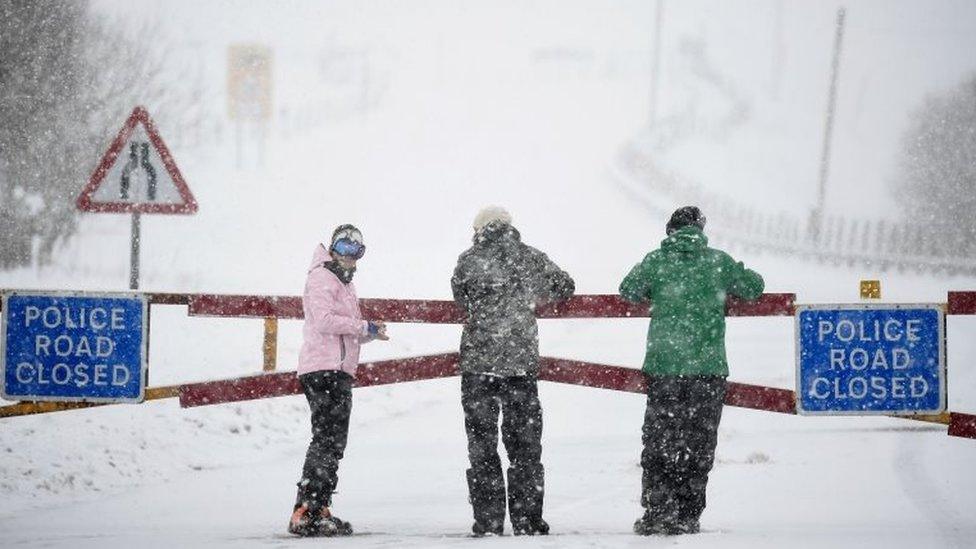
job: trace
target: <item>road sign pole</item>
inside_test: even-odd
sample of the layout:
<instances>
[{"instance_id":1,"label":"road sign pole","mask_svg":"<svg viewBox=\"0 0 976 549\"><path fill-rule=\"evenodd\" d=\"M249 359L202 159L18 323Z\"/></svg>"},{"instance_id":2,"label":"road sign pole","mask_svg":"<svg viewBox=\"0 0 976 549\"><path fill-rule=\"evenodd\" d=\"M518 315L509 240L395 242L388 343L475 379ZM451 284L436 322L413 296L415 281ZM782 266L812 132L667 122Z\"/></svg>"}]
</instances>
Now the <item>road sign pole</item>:
<instances>
[{"instance_id":1,"label":"road sign pole","mask_svg":"<svg viewBox=\"0 0 976 549\"><path fill-rule=\"evenodd\" d=\"M236 162L237 169L241 169L243 165L243 123L239 118L235 125L235 140Z\"/></svg>"},{"instance_id":2,"label":"road sign pole","mask_svg":"<svg viewBox=\"0 0 976 549\"><path fill-rule=\"evenodd\" d=\"M132 212L131 233L130 260L130 275L129 288L135 290L139 288L139 267L140 245L140 229L141 221L140 212L136 211Z\"/></svg>"}]
</instances>

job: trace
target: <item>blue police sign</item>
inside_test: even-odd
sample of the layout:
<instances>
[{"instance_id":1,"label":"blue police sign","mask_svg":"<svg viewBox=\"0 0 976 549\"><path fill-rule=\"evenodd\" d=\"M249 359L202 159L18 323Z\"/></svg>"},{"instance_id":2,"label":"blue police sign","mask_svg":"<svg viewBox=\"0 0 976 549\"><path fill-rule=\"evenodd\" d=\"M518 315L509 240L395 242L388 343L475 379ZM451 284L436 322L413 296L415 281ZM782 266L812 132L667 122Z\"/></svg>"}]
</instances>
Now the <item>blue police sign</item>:
<instances>
[{"instance_id":1,"label":"blue police sign","mask_svg":"<svg viewBox=\"0 0 976 549\"><path fill-rule=\"evenodd\" d=\"M797 365L797 407L800 414L936 414L946 409L944 328L944 312L939 304L890 304L880 305L854 304L850 305L798 305L796 309Z\"/></svg>"},{"instance_id":2,"label":"blue police sign","mask_svg":"<svg viewBox=\"0 0 976 549\"><path fill-rule=\"evenodd\" d=\"M144 296L134 294L12 292L3 294L3 318L0 356L3 362L2 397L9 400L114 402L142 402L144 394L148 342L147 331L147 303Z\"/></svg>"}]
</instances>

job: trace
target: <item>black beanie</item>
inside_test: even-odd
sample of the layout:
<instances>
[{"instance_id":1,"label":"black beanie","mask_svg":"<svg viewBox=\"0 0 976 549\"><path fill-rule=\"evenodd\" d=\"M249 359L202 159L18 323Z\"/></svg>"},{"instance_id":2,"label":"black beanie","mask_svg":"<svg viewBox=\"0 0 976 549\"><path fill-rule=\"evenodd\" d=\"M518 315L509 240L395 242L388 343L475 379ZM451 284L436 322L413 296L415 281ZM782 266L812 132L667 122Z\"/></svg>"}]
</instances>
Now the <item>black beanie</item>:
<instances>
[{"instance_id":1,"label":"black beanie","mask_svg":"<svg viewBox=\"0 0 976 549\"><path fill-rule=\"evenodd\" d=\"M675 210L666 226L666 234L670 235L674 232L686 226L694 225L700 229L704 229L706 219L698 207L694 206L686 206Z\"/></svg>"}]
</instances>

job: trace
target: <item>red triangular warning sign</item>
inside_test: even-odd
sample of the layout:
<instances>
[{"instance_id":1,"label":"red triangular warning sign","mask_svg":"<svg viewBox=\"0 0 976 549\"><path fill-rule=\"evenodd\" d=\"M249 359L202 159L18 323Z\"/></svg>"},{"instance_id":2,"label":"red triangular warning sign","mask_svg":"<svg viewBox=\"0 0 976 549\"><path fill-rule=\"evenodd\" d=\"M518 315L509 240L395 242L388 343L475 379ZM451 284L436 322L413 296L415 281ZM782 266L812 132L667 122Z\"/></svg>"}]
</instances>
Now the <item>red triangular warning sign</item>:
<instances>
[{"instance_id":1,"label":"red triangular warning sign","mask_svg":"<svg viewBox=\"0 0 976 549\"><path fill-rule=\"evenodd\" d=\"M197 203L145 108L138 106L133 110L76 201L79 210L93 212L128 213L193 214L199 209Z\"/></svg>"}]
</instances>

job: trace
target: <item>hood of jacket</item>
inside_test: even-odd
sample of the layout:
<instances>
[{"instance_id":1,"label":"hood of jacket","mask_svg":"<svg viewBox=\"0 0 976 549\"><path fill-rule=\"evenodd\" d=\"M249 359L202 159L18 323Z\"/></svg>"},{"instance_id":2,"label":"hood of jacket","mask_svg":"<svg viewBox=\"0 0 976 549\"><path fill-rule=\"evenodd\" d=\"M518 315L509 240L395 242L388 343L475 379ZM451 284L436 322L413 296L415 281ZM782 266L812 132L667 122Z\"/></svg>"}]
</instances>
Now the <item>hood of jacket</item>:
<instances>
[{"instance_id":1,"label":"hood of jacket","mask_svg":"<svg viewBox=\"0 0 976 549\"><path fill-rule=\"evenodd\" d=\"M313 258L308 270L309 273L318 267L322 267L333 274L344 284L350 284L356 271L356 267L349 269L343 268L331 255L326 249L324 244L320 244L313 253Z\"/></svg>"},{"instance_id":2,"label":"hood of jacket","mask_svg":"<svg viewBox=\"0 0 976 549\"><path fill-rule=\"evenodd\" d=\"M497 222L492 222L474 235L473 242L477 245L482 245L503 244L507 242L520 242L520 232L510 224Z\"/></svg>"},{"instance_id":3,"label":"hood of jacket","mask_svg":"<svg viewBox=\"0 0 976 549\"><path fill-rule=\"evenodd\" d=\"M324 244L319 244L313 253L312 259L307 271L310 272L316 268L321 266L326 262L332 260L331 256Z\"/></svg>"},{"instance_id":4,"label":"hood of jacket","mask_svg":"<svg viewBox=\"0 0 976 549\"><path fill-rule=\"evenodd\" d=\"M695 226L686 226L676 231L663 240L661 244L661 249L665 252L670 254L689 255L696 255L701 253L707 248L708 240L701 229Z\"/></svg>"}]
</instances>

